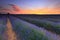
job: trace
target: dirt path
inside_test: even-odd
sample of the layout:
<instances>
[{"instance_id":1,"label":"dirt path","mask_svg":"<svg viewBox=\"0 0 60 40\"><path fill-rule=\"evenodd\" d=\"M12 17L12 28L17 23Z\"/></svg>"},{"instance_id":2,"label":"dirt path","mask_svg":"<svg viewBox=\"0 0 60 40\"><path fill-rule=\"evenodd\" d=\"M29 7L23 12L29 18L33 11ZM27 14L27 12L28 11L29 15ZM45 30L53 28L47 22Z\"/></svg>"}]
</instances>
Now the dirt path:
<instances>
[{"instance_id":1,"label":"dirt path","mask_svg":"<svg viewBox=\"0 0 60 40\"><path fill-rule=\"evenodd\" d=\"M17 40L15 32L12 30L12 26L9 19L7 19L7 25L6 30L7 40Z\"/></svg>"}]
</instances>

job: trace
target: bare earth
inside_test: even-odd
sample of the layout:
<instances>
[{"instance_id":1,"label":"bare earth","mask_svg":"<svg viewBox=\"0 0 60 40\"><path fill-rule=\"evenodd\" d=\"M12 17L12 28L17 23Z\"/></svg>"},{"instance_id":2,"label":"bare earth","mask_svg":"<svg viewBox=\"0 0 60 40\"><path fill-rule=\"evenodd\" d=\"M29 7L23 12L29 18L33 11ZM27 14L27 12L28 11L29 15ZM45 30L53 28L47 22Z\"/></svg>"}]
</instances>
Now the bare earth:
<instances>
[{"instance_id":1,"label":"bare earth","mask_svg":"<svg viewBox=\"0 0 60 40\"><path fill-rule=\"evenodd\" d=\"M15 32L12 30L12 26L9 19L7 21L6 33L5 31L7 38L7 40L17 40Z\"/></svg>"}]
</instances>

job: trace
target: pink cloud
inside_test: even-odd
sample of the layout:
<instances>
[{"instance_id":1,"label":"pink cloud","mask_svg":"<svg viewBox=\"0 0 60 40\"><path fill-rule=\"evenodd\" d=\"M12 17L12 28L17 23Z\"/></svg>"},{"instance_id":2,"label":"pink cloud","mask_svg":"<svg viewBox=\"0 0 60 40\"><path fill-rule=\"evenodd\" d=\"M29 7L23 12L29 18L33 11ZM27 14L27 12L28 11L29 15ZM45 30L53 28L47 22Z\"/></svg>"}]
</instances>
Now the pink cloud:
<instances>
[{"instance_id":1,"label":"pink cloud","mask_svg":"<svg viewBox=\"0 0 60 40\"><path fill-rule=\"evenodd\" d=\"M21 13L22 9L19 9L21 8L13 4L8 4L8 6L7 7L9 6L9 8L4 8L5 7L0 6L0 12L6 12L7 13L8 12L12 14L19 13Z\"/></svg>"}]
</instances>

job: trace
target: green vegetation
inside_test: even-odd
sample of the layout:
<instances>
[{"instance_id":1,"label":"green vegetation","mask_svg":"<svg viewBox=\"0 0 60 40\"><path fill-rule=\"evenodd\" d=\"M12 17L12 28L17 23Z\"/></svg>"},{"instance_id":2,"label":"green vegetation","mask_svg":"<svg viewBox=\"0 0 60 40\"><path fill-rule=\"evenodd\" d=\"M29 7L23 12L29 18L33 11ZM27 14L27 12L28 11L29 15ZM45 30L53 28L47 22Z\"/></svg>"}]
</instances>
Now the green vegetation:
<instances>
[{"instance_id":1,"label":"green vegetation","mask_svg":"<svg viewBox=\"0 0 60 40\"><path fill-rule=\"evenodd\" d=\"M4 21L0 21L0 24L4 24Z\"/></svg>"},{"instance_id":2,"label":"green vegetation","mask_svg":"<svg viewBox=\"0 0 60 40\"><path fill-rule=\"evenodd\" d=\"M0 40L2 40L2 36L0 34Z\"/></svg>"},{"instance_id":3,"label":"green vegetation","mask_svg":"<svg viewBox=\"0 0 60 40\"><path fill-rule=\"evenodd\" d=\"M17 32L19 36L20 35L19 37L21 37L22 34L22 38L25 40L48 40L48 38L44 33L33 28L30 28L29 25L23 24L25 23L17 22L15 20L15 24L13 25L15 25L15 29L13 30L19 31ZM21 38L21 40L22 40L22 39Z\"/></svg>"},{"instance_id":4,"label":"green vegetation","mask_svg":"<svg viewBox=\"0 0 60 40\"><path fill-rule=\"evenodd\" d=\"M46 29L54 32L58 34L60 34L60 25L55 25L57 24L52 25L52 23L39 21L35 20L31 20L32 18L31 19L27 18L20 18L31 23L36 25L40 27L42 27Z\"/></svg>"}]
</instances>

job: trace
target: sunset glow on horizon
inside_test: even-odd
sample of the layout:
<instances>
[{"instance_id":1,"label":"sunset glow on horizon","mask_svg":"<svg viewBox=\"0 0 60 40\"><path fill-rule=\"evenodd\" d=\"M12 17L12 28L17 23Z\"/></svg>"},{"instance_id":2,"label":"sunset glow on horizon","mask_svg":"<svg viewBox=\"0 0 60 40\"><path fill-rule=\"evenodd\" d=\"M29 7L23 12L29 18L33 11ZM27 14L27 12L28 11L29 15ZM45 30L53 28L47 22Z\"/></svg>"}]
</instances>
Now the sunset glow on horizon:
<instances>
[{"instance_id":1,"label":"sunset glow on horizon","mask_svg":"<svg viewBox=\"0 0 60 40\"><path fill-rule=\"evenodd\" d=\"M17 0L11 1L13 0L1 0L0 5L0 12L8 12L12 14L60 14L60 0Z\"/></svg>"}]
</instances>

